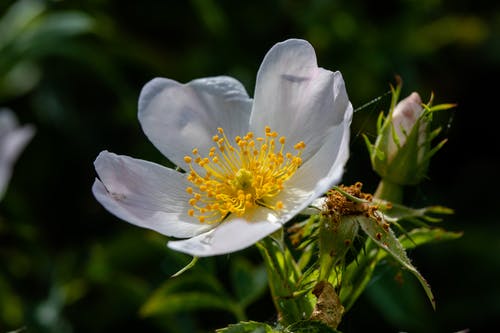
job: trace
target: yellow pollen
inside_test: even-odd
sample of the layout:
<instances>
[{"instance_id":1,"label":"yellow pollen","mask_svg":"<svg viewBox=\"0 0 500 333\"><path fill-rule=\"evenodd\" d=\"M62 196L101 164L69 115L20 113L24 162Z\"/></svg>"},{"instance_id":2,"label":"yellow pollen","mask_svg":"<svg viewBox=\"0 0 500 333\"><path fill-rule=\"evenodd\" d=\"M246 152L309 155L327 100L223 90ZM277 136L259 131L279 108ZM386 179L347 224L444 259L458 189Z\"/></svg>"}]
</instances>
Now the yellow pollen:
<instances>
[{"instance_id":1,"label":"yellow pollen","mask_svg":"<svg viewBox=\"0 0 500 333\"><path fill-rule=\"evenodd\" d=\"M186 187L186 192L192 196L188 202L191 207L187 212L188 215L197 218L200 223L219 223L231 214L242 216L259 206L274 210L280 210L284 208L283 201L278 201L273 204L274 199L285 187L287 182L295 173L302 163L301 154L306 145L302 140L293 146L294 152L287 151L286 136L279 137L277 132L272 131L270 127L266 125L263 137L254 137L254 132L249 132L245 135L228 138L222 128L217 128L218 133L211 138L216 147L211 147L207 153L208 157L201 156L197 148L192 149L193 156L185 156L184 161L190 166L186 178L193 186Z\"/></svg>"},{"instance_id":2,"label":"yellow pollen","mask_svg":"<svg viewBox=\"0 0 500 333\"><path fill-rule=\"evenodd\" d=\"M305 148L306 146L304 142L302 141L298 142L298 143L294 145L294 149L299 150L301 150Z\"/></svg>"}]
</instances>

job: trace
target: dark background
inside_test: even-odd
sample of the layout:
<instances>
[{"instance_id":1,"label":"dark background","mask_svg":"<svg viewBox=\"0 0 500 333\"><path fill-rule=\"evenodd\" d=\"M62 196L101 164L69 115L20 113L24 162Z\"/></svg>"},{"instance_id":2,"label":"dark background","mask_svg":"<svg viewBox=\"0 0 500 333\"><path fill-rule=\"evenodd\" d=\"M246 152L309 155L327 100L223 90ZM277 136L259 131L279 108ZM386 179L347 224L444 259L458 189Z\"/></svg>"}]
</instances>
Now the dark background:
<instances>
[{"instance_id":1,"label":"dark background","mask_svg":"<svg viewBox=\"0 0 500 333\"><path fill-rule=\"evenodd\" d=\"M353 121L350 158L344 179L346 184L362 180L366 190L373 191L379 181L371 169L361 133L374 139L376 118L381 110L387 110L389 85L397 74L403 78L403 97L417 90L425 102L434 91L436 103L458 103L454 111L444 111L436 116L434 126L441 126L448 143L432 160L427 180L405 192L406 203L415 207L438 204L454 208L455 214L445 218L441 226L465 234L458 240L425 246L409 253L415 264L430 283L437 298L437 310L433 312L418 284L408 275L403 286L394 282L395 270L388 265L379 269L376 279L345 318L340 328L345 332L383 331L388 332L454 332L467 329L478 333L500 328L500 230L497 192L499 187L498 93L500 72L500 8L496 1L411 0L376 2L350 1L217 1L213 0L153 1L92 0L88 1L0 1L0 105L14 110L21 122L35 124L37 133L17 162L8 192L0 204L0 333L24 327L27 332L206 332L238 321L227 312L211 309L186 310L149 316L141 316L139 309L162 283L190 259L165 248L167 238L119 221L96 202L90 191L95 175L92 162L103 149L168 165L143 134L136 118L138 95L142 86L154 76L169 77L183 83L201 77L225 74L238 78L253 96L255 77L262 58L272 45L288 38L305 38L315 46L320 67L342 71L350 99L355 108L383 95L382 99L355 113ZM200 266L218 277L231 293L227 265L241 257L257 266L260 261L254 247L239 253L202 260ZM274 309L266 292L248 308L248 318L273 323Z\"/></svg>"}]
</instances>

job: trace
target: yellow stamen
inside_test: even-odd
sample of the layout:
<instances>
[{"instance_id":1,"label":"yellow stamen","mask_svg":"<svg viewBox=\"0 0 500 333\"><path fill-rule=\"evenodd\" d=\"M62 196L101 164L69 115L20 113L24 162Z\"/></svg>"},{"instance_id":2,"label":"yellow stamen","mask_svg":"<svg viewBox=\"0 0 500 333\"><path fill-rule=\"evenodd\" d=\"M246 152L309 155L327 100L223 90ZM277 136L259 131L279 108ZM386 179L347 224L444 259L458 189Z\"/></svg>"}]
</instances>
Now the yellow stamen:
<instances>
[{"instance_id":1,"label":"yellow stamen","mask_svg":"<svg viewBox=\"0 0 500 333\"><path fill-rule=\"evenodd\" d=\"M187 211L188 215L197 218L200 223L219 223L230 214L242 216L259 205L274 210L280 210L284 208L283 201L278 201L272 204L273 198L277 196L283 189L287 180L291 178L302 163L301 154L306 145L302 140L292 147L296 150L295 154L286 151L286 137L282 136L278 139L278 133L272 131L270 127L266 125L263 137L254 137L254 132L249 132L243 137L237 136L232 140L228 138L222 128L217 129L218 134L214 135L212 139L216 146L209 149L207 157L200 156L197 148L192 149L193 157L189 156L184 157L184 161L188 164L190 169L187 175L187 180L195 186L186 188L186 192L192 196L188 203L192 207Z\"/></svg>"}]
</instances>

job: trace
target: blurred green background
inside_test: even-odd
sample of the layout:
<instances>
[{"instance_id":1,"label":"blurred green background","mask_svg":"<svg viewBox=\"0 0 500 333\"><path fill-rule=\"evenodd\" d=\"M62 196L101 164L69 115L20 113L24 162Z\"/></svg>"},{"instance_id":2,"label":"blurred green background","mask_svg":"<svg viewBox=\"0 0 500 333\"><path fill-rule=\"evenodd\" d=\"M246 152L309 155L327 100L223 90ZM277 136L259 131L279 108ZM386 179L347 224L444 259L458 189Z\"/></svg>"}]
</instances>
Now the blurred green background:
<instances>
[{"instance_id":1,"label":"blurred green background","mask_svg":"<svg viewBox=\"0 0 500 333\"><path fill-rule=\"evenodd\" d=\"M36 125L37 133L18 161L7 193L0 205L0 333L23 328L25 332L208 332L245 318L272 323L276 319L257 252L252 248L233 254L203 260L180 281L167 279L189 261L190 257L166 249L167 238L120 221L97 204L90 191L95 175L92 162L102 149L168 165L168 161L148 142L137 121L137 100L141 87L154 76L168 77L183 82L202 77L224 74L239 78L252 96L256 72L265 53L275 43L292 37L308 39L316 49L319 66L342 71L350 98L355 108L381 95L382 99L355 113L352 130L351 155L344 179L346 184L362 180L366 190L373 191L379 179L371 170L361 132L373 139L377 114L388 107L389 98L386 93L396 74L403 78L403 96L417 90L425 101L434 91L436 103L458 102L458 108L439 114L435 123L450 140L432 161L428 180L406 192L407 205L421 206L441 203L456 210L441 226L465 233L460 240L425 246L409 253L414 263L431 284L437 299L437 310L433 312L417 282L403 274L404 284L396 283L397 270L389 263L380 268L376 279L340 325L343 332L454 332L468 328L475 333L500 328L500 231L498 190L499 186L498 94L500 71L500 5L497 1L475 0L328 1L324 0L223 1L207 0L175 1L150 0L0 1L0 5L0 106L12 108L22 122Z\"/></svg>"}]
</instances>

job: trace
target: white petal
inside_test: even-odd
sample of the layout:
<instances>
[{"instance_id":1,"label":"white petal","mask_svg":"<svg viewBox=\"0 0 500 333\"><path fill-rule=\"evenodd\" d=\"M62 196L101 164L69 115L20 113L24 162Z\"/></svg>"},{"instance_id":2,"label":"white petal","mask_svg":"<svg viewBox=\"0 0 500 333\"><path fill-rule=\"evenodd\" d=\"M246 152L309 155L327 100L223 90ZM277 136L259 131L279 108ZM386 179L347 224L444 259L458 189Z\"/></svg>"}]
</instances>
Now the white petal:
<instances>
[{"instance_id":1,"label":"white petal","mask_svg":"<svg viewBox=\"0 0 500 333\"><path fill-rule=\"evenodd\" d=\"M285 183L285 188L275 199L275 201L282 201L284 206L278 217L279 223L284 223L305 209L316 199L324 194L335 184L340 181L349 155L349 141L350 133L349 128L352 116L352 108L350 104L345 113L345 119L341 124L337 125L327 138L326 142L317 153L300 167L292 178Z\"/></svg>"},{"instance_id":2,"label":"white petal","mask_svg":"<svg viewBox=\"0 0 500 333\"><path fill-rule=\"evenodd\" d=\"M294 176L289 182L288 186L300 188L307 192L312 189L316 192L320 191L324 193L333 185L340 181L347 161L349 156L349 146L350 130L349 128L351 123L353 110L350 104L345 113L345 118L342 123L334 127L321 148L311 159L307 161L299 168Z\"/></svg>"},{"instance_id":3,"label":"white petal","mask_svg":"<svg viewBox=\"0 0 500 333\"><path fill-rule=\"evenodd\" d=\"M172 249L189 254L193 256L204 257L230 253L241 250L254 244L268 235L282 227L281 223L273 222L276 218L266 209L258 209L257 216L253 216L252 221L237 218L228 220L211 231L207 233L189 239L178 241L170 241L167 246Z\"/></svg>"},{"instance_id":4,"label":"white petal","mask_svg":"<svg viewBox=\"0 0 500 333\"><path fill-rule=\"evenodd\" d=\"M17 121L6 126L1 126L0 130L5 132L0 133L0 198L3 197L12 174L13 165L27 144L31 139L36 131L33 126L28 125L18 128L8 128L11 124L15 126L17 125Z\"/></svg>"},{"instance_id":5,"label":"white petal","mask_svg":"<svg viewBox=\"0 0 500 333\"><path fill-rule=\"evenodd\" d=\"M147 83L142 89L139 100L139 120L145 133L153 144L173 163L185 169L184 155L191 154L192 149L196 147L204 155L213 144L211 137L217 133L217 128L222 126L229 136L244 135L248 130L248 121L252 102L241 83L232 78L223 76L194 80L184 85L172 80L161 78L156 78Z\"/></svg>"},{"instance_id":6,"label":"white petal","mask_svg":"<svg viewBox=\"0 0 500 333\"><path fill-rule=\"evenodd\" d=\"M194 236L210 230L211 226L202 224L187 215L189 195L184 191L188 184L183 174L151 162L118 155L104 151L99 154L94 164L100 180L96 179L92 189L97 200L109 211L118 217L130 223L146 228L154 230L162 234L181 238Z\"/></svg>"},{"instance_id":7,"label":"white petal","mask_svg":"<svg viewBox=\"0 0 500 333\"><path fill-rule=\"evenodd\" d=\"M260 135L266 124L281 135L285 135L291 145L303 140L307 146L303 154L303 159L306 160L313 155L322 145L333 126L337 125L343 120L345 111L349 103L345 90L343 78L339 72L333 72L317 67L316 56L313 48L307 41L292 39L273 46L264 59L257 76L253 107L250 122L250 128Z\"/></svg>"}]
</instances>

